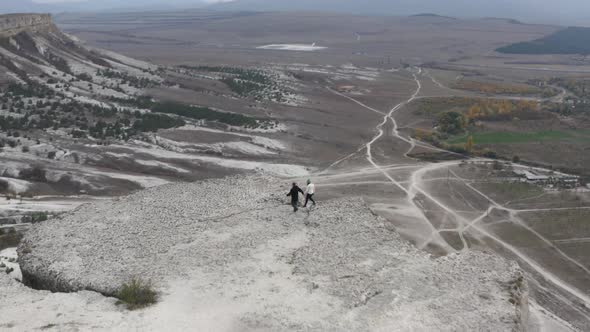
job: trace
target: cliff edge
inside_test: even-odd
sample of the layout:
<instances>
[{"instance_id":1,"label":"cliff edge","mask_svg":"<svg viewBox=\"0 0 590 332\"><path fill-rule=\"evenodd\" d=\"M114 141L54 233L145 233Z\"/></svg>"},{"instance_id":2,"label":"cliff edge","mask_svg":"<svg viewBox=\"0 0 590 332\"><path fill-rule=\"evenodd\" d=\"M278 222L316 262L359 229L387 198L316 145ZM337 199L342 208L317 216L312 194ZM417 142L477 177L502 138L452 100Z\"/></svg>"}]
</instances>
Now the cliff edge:
<instances>
[{"instance_id":1,"label":"cliff edge","mask_svg":"<svg viewBox=\"0 0 590 332\"><path fill-rule=\"evenodd\" d=\"M288 185L278 186L279 180L267 177L231 177L195 183L168 185L142 191L127 197L85 206L60 218L35 225L26 235L18 251L25 283L35 288L63 292L77 292L89 300L82 307L63 317L64 321L86 321L90 319L83 310L95 310L96 292L112 296L121 284L135 276L151 280L160 292L160 302L138 313L113 314L123 309L101 302L104 320L86 323L106 329L123 328L148 330L185 329L230 331L241 330L309 330L387 331L428 330L449 331L466 330L523 331L528 316L526 283L518 266L490 253L471 251L435 259L405 241L371 212L359 197L319 202L316 208L295 214L285 200ZM18 326L27 329L38 323L23 319ZM27 290L26 302L31 303L31 290ZM22 308L23 302L8 307Z\"/></svg>"},{"instance_id":2,"label":"cliff edge","mask_svg":"<svg viewBox=\"0 0 590 332\"><path fill-rule=\"evenodd\" d=\"M0 37L9 37L24 31L36 32L55 28L50 14L9 14L5 15L0 15Z\"/></svg>"}]
</instances>

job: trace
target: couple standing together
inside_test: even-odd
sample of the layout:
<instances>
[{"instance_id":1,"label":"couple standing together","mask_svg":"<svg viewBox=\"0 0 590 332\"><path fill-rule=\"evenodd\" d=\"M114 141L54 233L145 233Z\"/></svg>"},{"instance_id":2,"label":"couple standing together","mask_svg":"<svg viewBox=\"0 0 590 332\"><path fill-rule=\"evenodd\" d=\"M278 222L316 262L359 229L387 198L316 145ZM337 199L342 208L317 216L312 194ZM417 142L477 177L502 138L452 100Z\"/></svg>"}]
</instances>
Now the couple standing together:
<instances>
[{"instance_id":1,"label":"couple standing together","mask_svg":"<svg viewBox=\"0 0 590 332\"><path fill-rule=\"evenodd\" d=\"M307 180L307 185L305 194L303 191L297 184L298 183L294 183L290 191L287 195L291 197L291 205L293 206L294 212L298 212L299 193L304 194L306 198L305 202L303 207L305 208L310 200L315 207L316 203L313 198L315 191L315 185L310 181L312 180Z\"/></svg>"}]
</instances>

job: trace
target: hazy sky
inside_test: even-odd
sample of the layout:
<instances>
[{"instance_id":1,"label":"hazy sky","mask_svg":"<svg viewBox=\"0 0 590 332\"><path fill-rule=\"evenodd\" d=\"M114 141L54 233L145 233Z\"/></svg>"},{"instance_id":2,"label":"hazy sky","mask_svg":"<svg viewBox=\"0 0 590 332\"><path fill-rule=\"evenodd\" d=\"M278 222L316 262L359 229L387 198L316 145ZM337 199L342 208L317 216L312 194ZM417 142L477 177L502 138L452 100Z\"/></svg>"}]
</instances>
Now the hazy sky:
<instances>
[{"instance_id":1,"label":"hazy sky","mask_svg":"<svg viewBox=\"0 0 590 332\"><path fill-rule=\"evenodd\" d=\"M88 2L97 1L95 0L33 0L33 2L38 3L65 3ZM205 2L207 3L224 2L233 1L231 0L187 0L182 2L188 3L192 2L197 3L201 3ZM162 3L168 2L163 0Z\"/></svg>"},{"instance_id":2,"label":"hazy sky","mask_svg":"<svg viewBox=\"0 0 590 332\"><path fill-rule=\"evenodd\" d=\"M76 10L82 8L94 9L99 8L134 6L142 5L155 6L195 7L204 3L230 2L229 9L242 10L310 10L344 12L360 14L406 15L429 12L444 15L460 17L500 17L515 18L531 22L554 23L564 25L583 25L590 26L590 0L238 0L234 1L226 0L31 0L39 4L61 4L60 8ZM0 0L14 3L21 0ZM68 3L73 6L68 8Z\"/></svg>"}]
</instances>

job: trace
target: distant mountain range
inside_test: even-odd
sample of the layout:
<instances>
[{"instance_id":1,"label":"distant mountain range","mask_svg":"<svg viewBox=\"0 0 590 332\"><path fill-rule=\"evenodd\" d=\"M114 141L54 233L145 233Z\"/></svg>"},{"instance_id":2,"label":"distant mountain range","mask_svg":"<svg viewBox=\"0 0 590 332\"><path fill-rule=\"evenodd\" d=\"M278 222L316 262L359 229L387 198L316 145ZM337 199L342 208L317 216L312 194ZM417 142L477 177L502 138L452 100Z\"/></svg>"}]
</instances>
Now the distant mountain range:
<instances>
[{"instance_id":1,"label":"distant mountain range","mask_svg":"<svg viewBox=\"0 0 590 332\"><path fill-rule=\"evenodd\" d=\"M282 11L319 11L352 13L366 15L391 15L404 16L422 13L433 13L444 16L459 17L507 17L535 22L546 22L567 25L590 23L590 2L577 0L563 0L559 1L545 0L407 0L299 0L295 1L289 0L238 0L234 1L218 3L209 7L226 10Z\"/></svg>"},{"instance_id":2,"label":"distant mountain range","mask_svg":"<svg viewBox=\"0 0 590 332\"><path fill-rule=\"evenodd\" d=\"M558 2L550 0L395 0L272 0L236 0L232 1L218 0L129 0L125 1L115 0L89 1L46 4L35 3L31 0L1 0L0 13L21 12L61 12L65 11L152 10L171 10L185 8L205 8L215 10L260 11L311 11L349 13L363 15L387 15L404 16L422 13L434 13L439 15L457 17L508 17L533 22L551 23L565 25L590 25L590 2L578 0L562 0Z\"/></svg>"}]
</instances>

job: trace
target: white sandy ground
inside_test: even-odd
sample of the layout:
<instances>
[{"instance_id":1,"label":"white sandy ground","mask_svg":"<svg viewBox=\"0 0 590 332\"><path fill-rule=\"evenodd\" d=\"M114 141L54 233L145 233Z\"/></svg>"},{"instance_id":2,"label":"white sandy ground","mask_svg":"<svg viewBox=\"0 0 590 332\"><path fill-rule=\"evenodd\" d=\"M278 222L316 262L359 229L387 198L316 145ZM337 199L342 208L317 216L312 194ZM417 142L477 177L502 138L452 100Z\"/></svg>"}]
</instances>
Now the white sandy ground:
<instances>
[{"instance_id":1,"label":"white sandy ground","mask_svg":"<svg viewBox=\"0 0 590 332\"><path fill-rule=\"evenodd\" d=\"M287 149L286 145L282 142L278 140L261 136L254 135L242 133L240 132L219 130L210 128L191 125L186 125L177 129L182 130L190 130L208 132L222 134L227 135L231 135L250 139L253 144L261 146L271 150L280 151Z\"/></svg>"},{"instance_id":2,"label":"white sandy ground","mask_svg":"<svg viewBox=\"0 0 590 332\"><path fill-rule=\"evenodd\" d=\"M370 68L360 68L350 65L346 65L338 67L330 66L298 64L281 65L277 64L276 67L286 71L298 71L321 74L329 77L334 80L346 80L357 79L367 81L374 81L381 75L381 71Z\"/></svg>"},{"instance_id":3,"label":"white sandy ground","mask_svg":"<svg viewBox=\"0 0 590 332\"><path fill-rule=\"evenodd\" d=\"M181 153L197 153L200 151L214 151L225 156L240 155L245 155L253 157L273 155L277 154L277 152L267 147L267 144L259 144L266 142L254 139L254 137L250 138L252 142L241 141L243 140L211 144L195 143L189 143L182 141L169 139L154 135L149 137L151 143L168 150Z\"/></svg>"},{"instance_id":4,"label":"white sandy ground","mask_svg":"<svg viewBox=\"0 0 590 332\"><path fill-rule=\"evenodd\" d=\"M13 192L17 193L26 192L32 184L28 181L17 179L12 178L0 177L0 181L8 183L9 189Z\"/></svg>"},{"instance_id":5,"label":"white sandy ground","mask_svg":"<svg viewBox=\"0 0 590 332\"><path fill-rule=\"evenodd\" d=\"M304 51L309 52L322 50L327 49L327 47L317 46L315 46L315 44L306 45L308 44L270 44L268 45L258 46L257 49L275 50L290 51Z\"/></svg>"},{"instance_id":6,"label":"white sandy ground","mask_svg":"<svg viewBox=\"0 0 590 332\"><path fill-rule=\"evenodd\" d=\"M141 165L147 166L158 167L163 169L170 170L180 173L188 173L191 171L185 170L187 169L177 167L172 165L168 163L163 162L154 160L148 160L134 159L135 162Z\"/></svg>"},{"instance_id":7,"label":"white sandy ground","mask_svg":"<svg viewBox=\"0 0 590 332\"><path fill-rule=\"evenodd\" d=\"M531 331L546 332L567 332L578 331L572 326L567 322L552 314L534 302L529 302L530 316L531 314L529 330Z\"/></svg>"},{"instance_id":8,"label":"white sandy ground","mask_svg":"<svg viewBox=\"0 0 590 332\"><path fill-rule=\"evenodd\" d=\"M180 153L163 149L155 145L144 144L140 146L128 144L126 145L111 145L111 147L116 147L121 149L149 155L158 158L167 159L188 160L201 162L225 168L249 171L256 171L265 172L273 175L285 177L299 177L309 175L309 169L303 166L291 164L278 164L265 162L249 161L191 154Z\"/></svg>"},{"instance_id":9,"label":"white sandy ground","mask_svg":"<svg viewBox=\"0 0 590 332\"><path fill-rule=\"evenodd\" d=\"M105 176L114 179L128 180L137 184L144 188L150 188L159 186L170 183L170 181L163 179L158 177L145 175L146 176L139 175L135 175L117 172L93 170L90 174L95 175Z\"/></svg>"},{"instance_id":10,"label":"white sandy ground","mask_svg":"<svg viewBox=\"0 0 590 332\"><path fill-rule=\"evenodd\" d=\"M251 143L245 142L229 142L227 143L217 143L210 146L215 147L213 148L218 148L222 151L237 152L241 154L253 156L273 155L277 153L268 149Z\"/></svg>"},{"instance_id":11,"label":"white sandy ground","mask_svg":"<svg viewBox=\"0 0 590 332\"><path fill-rule=\"evenodd\" d=\"M95 51L113 59L119 62L136 68L148 70L156 70L158 66L139 60L135 59L110 51L102 49L94 49Z\"/></svg>"},{"instance_id":12,"label":"white sandy ground","mask_svg":"<svg viewBox=\"0 0 590 332\"><path fill-rule=\"evenodd\" d=\"M3 198L0 198L0 214L6 213L10 214L19 213L44 212L55 213L59 213L73 210L79 206L84 204L101 200L106 198L83 196L56 196L54 197L43 197L16 199L7 200Z\"/></svg>"},{"instance_id":13,"label":"white sandy ground","mask_svg":"<svg viewBox=\"0 0 590 332\"><path fill-rule=\"evenodd\" d=\"M153 281L160 294L160 302L149 308L131 313L114 304L116 300L88 291L66 294L32 290L0 273L0 329L11 331L43 329L54 331L96 330L101 331L187 331L434 331L508 331L520 329L516 322L526 316L526 286L516 295L524 302L522 307L510 304L510 284L522 274L518 266L492 254L475 251L451 255L435 260L402 239L371 213L362 200L355 198L323 202L309 213L303 210L295 215L285 201L286 186L279 188L278 179L265 177L234 177L189 184L176 184L146 190L120 199L83 206L62 218L32 226L19 250L23 270L49 282L60 280L54 286L97 290L110 293L131 276L140 276Z\"/></svg>"}]
</instances>

